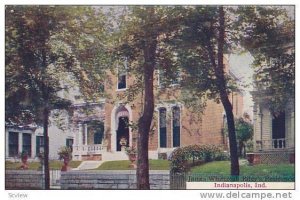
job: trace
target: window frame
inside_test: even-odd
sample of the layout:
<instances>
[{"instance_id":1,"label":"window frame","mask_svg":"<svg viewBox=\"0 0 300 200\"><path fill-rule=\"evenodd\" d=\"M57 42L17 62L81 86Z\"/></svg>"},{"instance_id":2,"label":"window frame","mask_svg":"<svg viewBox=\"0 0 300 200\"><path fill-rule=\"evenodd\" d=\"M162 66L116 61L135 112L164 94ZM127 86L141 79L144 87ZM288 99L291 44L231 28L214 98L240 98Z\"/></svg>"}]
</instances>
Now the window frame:
<instances>
[{"instance_id":1,"label":"window frame","mask_svg":"<svg viewBox=\"0 0 300 200\"><path fill-rule=\"evenodd\" d=\"M22 151L26 151L27 152L29 157L31 157L32 153L32 134L28 133L22 133ZM28 137L31 138L27 141L29 141L29 144L24 144L26 143L26 139L24 138Z\"/></svg>"},{"instance_id":2,"label":"window frame","mask_svg":"<svg viewBox=\"0 0 300 200\"><path fill-rule=\"evenodd\" d=\"M173 148L180 147L181 145L181 125L182 127L181 120L181 107L179 106L173 106L171 110L172 110L172 146ZM178 109L179 118L178 120L179 126L175 126L174 123L175 125L175 120L176 120L174 116L174 110L177 109ZM174 140L175 142L177 138L178 146L176 143L174 146ZM175 133L175 130L179 131L177 132L179 133Z\"/></svg>"},{"instance_id":3,"label":"window frame","mask_svg":"<svg viewBox=\"0 0 300 200\"><path fill-rule=\"evenodd\" d=\"M18 132L10 131L9 130L8 141L9 139L8 143L9 141L8 147L8 151L9 157L13 157L18 156L19 152L19 134ZM11 143L12 139L11 141L11 135L15 135L16 137L15 141L13 141L17 143ZM13 152L15 153L12 153L12 149L13 149L17 150Z\"/></svg>"}]
</instances>

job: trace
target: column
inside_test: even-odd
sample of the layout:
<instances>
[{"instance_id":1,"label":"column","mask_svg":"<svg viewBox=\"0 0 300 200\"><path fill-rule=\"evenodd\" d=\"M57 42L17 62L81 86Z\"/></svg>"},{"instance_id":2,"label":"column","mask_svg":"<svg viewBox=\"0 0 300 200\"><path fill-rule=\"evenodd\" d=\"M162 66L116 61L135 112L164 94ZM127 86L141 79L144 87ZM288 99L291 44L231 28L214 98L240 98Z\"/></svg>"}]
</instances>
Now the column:
<instances>
[{"instance_id":1,"label":"column","mask_svg":"<svg viewBox=\"0 0 300 200\"><path fill-rule=\"evenodd\" d=\"M82 138L83 130L83 125L84 124L80 123L77 125L79 126L78 137L77 144L75 145L81 146L82 144L82 140L83 142Z\"/></svg>"},{"instance_id":2,"label":"column","mask_svg":"<svg viewBox=\"0 0 300 200\"><path fill-rule=\"evenodd\" d=\"M32 154L31 152L31 157L34 158L36 157L36 137L34 133L32 133L31 136L31 150Z\"/></svg>"},{"instance_id":3,"label":"column","mask_svg":"<svg viewBox=\"0 0 300 200\"><path fill-rule=\"evenodd\" d=\"M6 140L5 143L6 147L5 152L6 157L9 157L9 131L7 130L5 130L6 138L5 136Z\"/></svg>"},{"instance_id":4,"label":"column","mask_svg":"<svg viewBox=\"0 0 300 200\"><path fill-rule=\"evenodd\" d=\"M253 145L254 151L258 151L257 147L257 143L256 142L258 139L259 129L258 112L257 107L258 107L256 102L254 102L253 109Z\"/></svg>"},{"instance_id":5,"label":"column","mask_svg":"<svg viewBox=\"0 0 300 200\"><path fill-rule=\"evenodd\" d=\"M87 128L87 124L84 124L85 132L84 130L85 136L85 145L87 145L88 144L87 139L87 133L88 135Z\"/></svg>"},{"instance_id":6,"label":"column","mask_svg":"<svg viewBox=\"0 0 300 200\"><path fill-rule=\"evenodd\" d=\"M19 136L18 134L18 141L19 145L18 143L18 150L20 154L23 150L23 133L22 132L18 132Z\"/></svg>"},{"instance_id":7,"label":"column","mask_svg":"<svg viewBox=\"0 0 300 200\"><path fill-rule=\"evenodd\" d=\"M288 138L288 142L289 146L287 147L291 148L295 148L295 113L293 109L291 112L291 120L290 118L291 122L290 133L290 138Z\"/></svg>"},{"instance_id":8,"label":"column","mask_svg":"<svg viewBox=\"0 0 300 200\"><path fill-rule=\"evenodd\" d=\"M73 131L73 139L74 137L73 147L77 145L78 143L77 139L78 141L78 138L77 131ZM73 130L74 130L74 129L73 128Z\"/></svg>"}]
</instances>

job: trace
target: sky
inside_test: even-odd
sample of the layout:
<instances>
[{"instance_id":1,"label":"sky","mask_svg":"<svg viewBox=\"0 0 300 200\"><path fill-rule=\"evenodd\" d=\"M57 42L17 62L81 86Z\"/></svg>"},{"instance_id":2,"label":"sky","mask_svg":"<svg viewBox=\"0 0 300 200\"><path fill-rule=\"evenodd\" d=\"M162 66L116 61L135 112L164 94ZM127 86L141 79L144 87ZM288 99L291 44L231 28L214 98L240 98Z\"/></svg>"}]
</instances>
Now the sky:
<instances>
[{"instance_id":1,"label":"sky","mask_svg":"<svg viewBox=\"0 0 300 200\"><path fill-rule=\"evenodd\" d=\"M247 112L251 117L252 120L253 118L253 104L252 97L250 93L253 89L253 77L252 79L253 74L253 70L251 66L252 61L253 63L253 58L250 53L245 53L240 55L238 54L231 54L229 57L229 63L230 69L233 73L240 81L241 82L240 87L244 92L244 112Z\"/></svg>"}]
</instances>

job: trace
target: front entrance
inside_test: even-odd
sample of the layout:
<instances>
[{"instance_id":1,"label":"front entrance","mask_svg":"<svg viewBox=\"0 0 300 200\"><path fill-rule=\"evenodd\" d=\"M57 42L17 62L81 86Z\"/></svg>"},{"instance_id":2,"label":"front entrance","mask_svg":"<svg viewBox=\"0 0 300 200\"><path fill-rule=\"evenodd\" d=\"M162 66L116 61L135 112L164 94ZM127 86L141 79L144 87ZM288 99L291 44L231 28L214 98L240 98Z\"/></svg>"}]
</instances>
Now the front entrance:
<instances>
[{"instance_id":1,"label":"front entrance","mask_svg":"<svg viewBox=\"0 0 300 200\"><path fill-rule=\"evenodd\" d=\"M112 152L116 151L117 152L124 151L126 146L127 147L128 147L132 145L132 137L131 128L129 124L132 120L131 110L130 106L124 105L118 105L113 108L111 116L111 138L110 142L111 150ZM120 144L121 141L123 145Z\"/></svg>"},{"instance_id":2,"label":"front entrance","mask_svg":"<svg viewBox=\"0 0 300 200\"><path fill-rule=\"evenodd\" d=\"M129 145L129 132L128 121L128 117L119 117L118 123L117 136L116 144L117 148L117 151L121 151L121 143L123 142L123 146L124 144L127 148ZM122 142L121 141L122 139Z\"/></svg>"},{"instance_id":3,"label":"front entrance","mask_svg":"<svg viewBox=\"0 0 300 200\"><path fill-rule=\"evenodd\" d=\"M286 113L282 112L278 115L274 116L274 117L272 120L272 143L273 148L277 149L278 148L285 148L285 114Z\"/></svg>"}]
</instances>

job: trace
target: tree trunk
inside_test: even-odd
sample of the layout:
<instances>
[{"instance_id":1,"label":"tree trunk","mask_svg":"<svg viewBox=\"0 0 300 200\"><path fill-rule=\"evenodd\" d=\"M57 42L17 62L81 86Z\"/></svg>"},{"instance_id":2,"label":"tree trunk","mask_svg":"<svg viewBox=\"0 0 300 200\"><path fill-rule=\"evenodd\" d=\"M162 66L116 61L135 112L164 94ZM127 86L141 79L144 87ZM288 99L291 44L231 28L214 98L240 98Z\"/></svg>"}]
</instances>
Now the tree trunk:
<instances>
[{"instance_id":1,"label":"tree trunk","mask_svg":"<svg viewBox=\"0 0 300 200\"><path fill-rule=\"evenodd\" d=\"M138 122L138 144L137 142L138 150L137 169L136 173L137 177L137 189L150 189L149 178L149 168L148 151L149 133L153 116L154 108L153 80L153 76L155 63L155 55L157 40L150 38L146 43L144 49L144 65L143 70L144 70L143 74L144 80L144 100L143 113Z\"/></svg>"},{"instance_id":2,"label":"tree trunk","mask_svg":"<svg viewBox=\"0 0 300 200\"><path fill-rule=\"evenodd\" d=\"M45 188L46 190L50 189L50 181L49 164L49 143L48 130L48 126L49 110L47 106L44 108L43 117L43 125L44 133L43 131L44 139L44 166L45 184Z\"/></svg>"},{"instance_id":3,"label":"tree trunk","mask_svg":"<svg viewBox=\"0 0 300 200\"><path fill-rule=\"evenodd\" d=\"M222 103L226 113L228 129L229 141L230 150L231 166L231 174L232 176L239 175L239 165L237 149L237 143L235 129L234 120L234 116L232 110L232 105L229 100L227 91L226 90L226 84L224 74L223 53L224 44L225 36L225 22L224 11L222 6L220 6L219 9L219 27L218 48L218 64L215 69L215 73L217 78L218 86L219 91L221 100Z\"/></svg>"},{"instance_id":4,"label":"tree trunk","mask_svg":"<svg viewBox=\"0 0 300 200\"><path fill-rule=\"evenodd\" d=\"M239 157L243 157L243 151L244 145L242 141L239 141Z\"/></svg>"},{"instance_id":5,"label":"tree trunk","mask_svg":"<svg viewBox=\"0 0 300 200\"><path fill-rule=\"evenodd\" d=\"M42 84L41 88L43 96L44 105L43 114L43 126L44 146L44 167L45 185L45 189L48 190L50 189L50 181L49 162L49 142L48 129L49 111L50 113L49 106L49 93L45 78L46 76L47 61L46 54L45 50L43 48L42 53L42 72Z\"/></svg>"}]
</instances>

